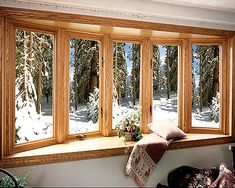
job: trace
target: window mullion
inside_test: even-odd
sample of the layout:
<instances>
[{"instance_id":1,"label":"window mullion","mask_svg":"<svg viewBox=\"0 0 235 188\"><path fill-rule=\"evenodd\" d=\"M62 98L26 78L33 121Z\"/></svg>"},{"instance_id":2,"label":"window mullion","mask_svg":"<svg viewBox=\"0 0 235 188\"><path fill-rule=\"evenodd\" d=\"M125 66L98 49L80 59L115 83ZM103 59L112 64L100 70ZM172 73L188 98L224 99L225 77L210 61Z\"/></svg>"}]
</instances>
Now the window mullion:
<instances>
[{"instance_id":1,"label":"window mullion","mask_svg":"<svg viewBox=\"0 0 235 188\"><path fill-rule=\"evenodd\" d=\"M111 50L113 49L112 45L112 41L110 36L108 35L104 35L103 42L103 61L102 63L104 76L103 74L102 78L103 84L101 97L102 101L102 126L102 135L104 136L108 136L111 134L112 130L112 101L113 81L113 74L112 65L113 67L112 55L113 51Z\"/></svg>"},{"instance_id":2,"label":"window mullion","mask_svg":"<svg viewBox=\"0 0 235 188\"><path fill-rule=\"evenodd\" d=\"M182 102L182 106L183 130L187 133L191 126L191 114L192 110L191 101L192 101L191 96L192 78L191 74L192 70L191 63L191 59L190 59L192 56L191 47L190 43L188 39L184 40L183 39L182 56L182 67L183 71L182 82L182 88L183 92L182 96L183 101Z\"/></svg>"},{"instance_id":3,"label":"window mullion","mask_svg":"<svg viewBox=\"0 0 235 188\"><path fill-rule=\"evenodd\" d=\"M149 131L149 129L147 125L149 123L152 121L152 113L151 115L152 107L152 86L151 61L151 43L149 39L145 39L142 44L141 49L141 60L142 60L140 64L141 64L140 83L140 94L141 114L141 132L144 133L148 133Z\"/></svg>"},{"instance_id":4,"label":"window mullion","mask_svg":"<svg viewBox=\"0 0 235 188\"><path fill-rule=\"evenodd\" d=\"M57 144L58 143L63 143L65 140L66 133L69 131L66 130L67 126L66 120L68 117L66 102L67 96L65 96L67 92L66 92L68 88L67 84L69 84L65 81L67 81L68 69L66 68L68 63L65 63L68 55L67 53L68 43L65 39L65 31L61 29L57 32L56 39L56 58L55 56L56 61L54 65L54 74L54 78L53 82L55 87L53 96L55 96L53 107L54 119L53 118L54 126L54 131Z\"/></svg>"}]
</instances>

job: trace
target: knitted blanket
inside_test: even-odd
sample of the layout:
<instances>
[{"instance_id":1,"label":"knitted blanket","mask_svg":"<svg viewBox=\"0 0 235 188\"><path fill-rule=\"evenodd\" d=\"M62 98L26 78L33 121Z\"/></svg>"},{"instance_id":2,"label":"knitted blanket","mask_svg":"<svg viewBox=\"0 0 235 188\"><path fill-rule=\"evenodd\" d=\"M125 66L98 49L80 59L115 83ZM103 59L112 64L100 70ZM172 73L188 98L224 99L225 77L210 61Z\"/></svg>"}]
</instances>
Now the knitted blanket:
<instances>
[{"instance_id":1,"label":"knitted blanket","mask_svg":"<svg viewBox=\"0 0 235 188\"><path fill-rule=\"evenodd\" d=\"M162 157L166 150L168 146L172 141L174 139L170 140L166 140L158 136L154 133L148 135L136 143L132 151L128 161L125 169L125 173L126 175L131 177L135 180L138 185L142 187L145 184L153 170Z\"/></svg>"}]
</instances>

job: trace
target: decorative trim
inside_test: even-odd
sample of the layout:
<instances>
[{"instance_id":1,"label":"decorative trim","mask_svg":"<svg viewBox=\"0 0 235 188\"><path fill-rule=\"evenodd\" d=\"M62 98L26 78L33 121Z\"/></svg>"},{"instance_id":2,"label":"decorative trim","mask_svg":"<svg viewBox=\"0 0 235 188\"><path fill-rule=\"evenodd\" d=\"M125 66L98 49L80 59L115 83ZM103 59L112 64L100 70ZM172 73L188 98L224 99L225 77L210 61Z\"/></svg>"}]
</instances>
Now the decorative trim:
<instances>
[{"instance_id":1,"label":"decorative trim","mask_svg":"<svg viewBox=\"0 0 235 188\"><path fill-rule=\"evenodd\" d=\"M18 8L37 9L41 10L45 10L57 12L62 12L80 14L85 15L100 16L112 18L119 18L133 20L153 22L161 23L165 23L177 25L195 26L197 27L212 28L230 30L235 30L235 23L218 20L195 18L192 17L188 18L176 16L171 16L154 14L143 13L135 11L135 12L108 9L91 7L80 6L78 3L76 3L54 0L49 1L47 0L3 0L3 2L0 2L0 5L4 6L8 6Z\"/></svg>"}]
</instances>

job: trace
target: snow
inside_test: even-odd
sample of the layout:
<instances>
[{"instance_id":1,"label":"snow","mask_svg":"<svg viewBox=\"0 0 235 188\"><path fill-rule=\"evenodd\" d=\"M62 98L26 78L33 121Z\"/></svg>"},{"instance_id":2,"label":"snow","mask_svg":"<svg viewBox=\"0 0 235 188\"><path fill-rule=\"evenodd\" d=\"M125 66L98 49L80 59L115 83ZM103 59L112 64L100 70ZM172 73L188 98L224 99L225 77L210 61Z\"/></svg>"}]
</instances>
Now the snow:
<instances>
[{"instance_id":1,"label":"snow","mask_svg":"<svg viewBox=\"0 0 235 188\"><path fill-rule=\"evenodd\" d=\"M70 110L69 117L69 133L72 134L83 133L90 132L99 131L99 123L94 123L90 120L88 118L88 111L87 106L83 105L78 105L78 108L76 112L72 107L72 110Z\"/></svg>"},{"instance_id":2,"label":"snow","mask_svg":"<svg viewBox=\"0 0 235 188\"><path fill-rule=\"evenodd\" d=\"M24 143L28 141L34 141L53 137L53 133L52 122L53 122L51 102L47 103L45 98L42 103L42 110L41 114L37 114L35 108L36 110L34 103L29 103L21 109L19 110L16 109L16 118L15 125L16 129L20 128L17 134L21 138L17 143L17 144Z\"/></svg>"},{"instance_id":3,"label":"snow","mask_svg":"<svg viewBox=\"0 0 235 188\"><path fill-rule=\"evenodd\" d=\"M170 122L176 126L178 126L178 121L177 104L177 93L171 94L170 99L168 99L165 97L163 92L160 93L162 94L154 95L153 104L153 121L166 121Z\"/></svg>"},{"instance_id":4,"label":"snow","mask_svg":"<svg viewBox=\"0 0 235 188\"><path fill-rule=\"evenodd\" d=\"M16 143L23 143L29 141L33 141L53 137L52 116L51 102L46 103L46 99L43 99L42 108L42 113L38 115L35 110L35 107L28 105L21 109L23 110L16 111L16 129L19 125L21 128L18 133L18 134L22 139ZM166 99L166 97L162 94L158 96L154 96L153 105L153 120L160 121L168 121L178 126L177 100L177 93L170 94L170 99ZM69 133L72 134L85 133L90 132L99 131L99 123L94 123L87 118L88 112L86 105L79 105L77 111L71 109L69 116ZM128 100L118 105L115 101L113 104L113 123L112 128L115 129L115 127L126 115L138 110L139 106L139 102L138 101L134 107L130 100ZM204 108L202 113L197 112L193 111L192 116L192 127L203 127L218 128L220 123L216 123L210 118L211 112L209 108ZM25 137L27 138L25 141Z\"/></svg>"}]
</instances>

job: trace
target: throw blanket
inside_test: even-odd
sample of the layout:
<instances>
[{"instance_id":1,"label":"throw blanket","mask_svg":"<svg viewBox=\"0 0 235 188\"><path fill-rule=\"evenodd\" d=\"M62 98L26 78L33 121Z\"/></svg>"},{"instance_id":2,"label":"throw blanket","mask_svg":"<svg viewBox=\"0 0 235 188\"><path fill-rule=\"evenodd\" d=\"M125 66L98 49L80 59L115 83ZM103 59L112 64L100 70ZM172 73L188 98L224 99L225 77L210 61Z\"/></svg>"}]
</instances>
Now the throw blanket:
<instances>
[{"instance_id":1,"label":"throw blanket","mask_svg":"<svg viewBox=\"0 0 235 188\"><path fill-rule=\"evenodd\" d=\"M132 151L126 166L125 173L128 176L133 177L137 184L142 187L148 179L153 170L157 163L158 163L165 152L168 146L171 142L174 139L170 140L166 140L158 136L155 133L151 133L136 143Z\"/></svg>"}]
</instances>

